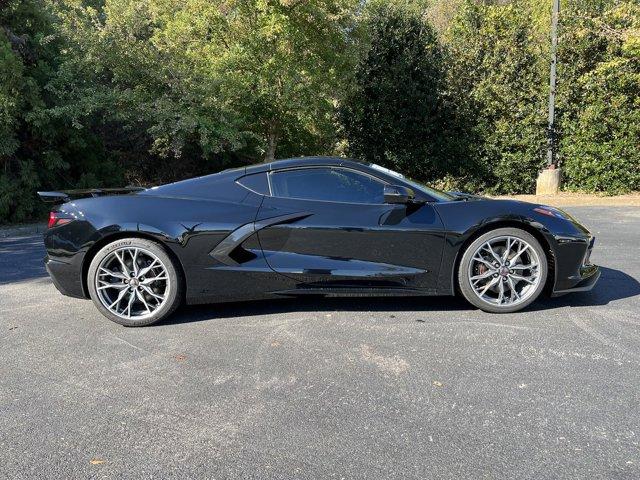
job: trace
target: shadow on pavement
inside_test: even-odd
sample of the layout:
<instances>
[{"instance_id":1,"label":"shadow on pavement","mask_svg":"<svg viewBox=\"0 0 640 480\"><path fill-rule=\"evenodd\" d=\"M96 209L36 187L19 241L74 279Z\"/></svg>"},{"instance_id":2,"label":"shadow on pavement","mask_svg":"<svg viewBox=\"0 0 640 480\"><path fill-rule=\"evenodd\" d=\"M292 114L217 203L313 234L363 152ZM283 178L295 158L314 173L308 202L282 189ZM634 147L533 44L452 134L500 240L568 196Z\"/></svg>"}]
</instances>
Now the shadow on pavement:
<instances>
[{"instance_id":1,"label":"shadow on pavement","mask_svg":"<svg viewBox=\"0 0 640 480\"><path fill-rule=\"evenodd\" d=\"M302 297L294 298L267 300L261 300L208 305L185 306L165 321L159 323L158 326L214 319L265 315L277 313L304 312L329 312L338 311L369 312L432 311L462 311L472 309L463 299L455 297L393 297L377 298L355 297L345 298Z\"/></svg>"},{"instance_id":2,"label":"shadow on pavement","mask_svg":"<svg viewBox=\"0 0 640 480\"><path fill-rule=\"evenodd\" d=\"M46 253L44 247L41 234L27 237L0 239L0 285L39 278L47 276L43 260Z\"/></svg>"},{"instance_id":3,"label":"shadow on pavement","mask_svg":"<svg viewBox=\"0 0 640 480\"><path fill-rule=\"evenodd\" d=\"M609 268L605 267L601 267L602 274L598 282L591 291L568 294L560 297L541 299L533 304L528 310L532 311L553 308L577 306L600 306L609 304L612 301L634 297L640 295L640 283L633 277L619 270Z\"/></svg>"},{"instance_id":4,"label":"shadow on pavement","mask_svg":"<svg viewBox=\"0 0 640 480\"><path fill-rule=\"evenodd\" d=\"M403 311L426 312L440 311L445 312L475 310L460 297L427 297L339 298L305 297L297 298L279 299L192 306L185 306L165 321L159 323L158 326L218 319L296 312L366 311L377 312L383 311L394 312ZM628 298L640 295L640 283L634 278L619 270L601 267L602 276L592 291L570 294L554 298L541 298L522 313L565 307L580 306L597 306L606 305L611 301Z\"/></svg>"}]
</instances>

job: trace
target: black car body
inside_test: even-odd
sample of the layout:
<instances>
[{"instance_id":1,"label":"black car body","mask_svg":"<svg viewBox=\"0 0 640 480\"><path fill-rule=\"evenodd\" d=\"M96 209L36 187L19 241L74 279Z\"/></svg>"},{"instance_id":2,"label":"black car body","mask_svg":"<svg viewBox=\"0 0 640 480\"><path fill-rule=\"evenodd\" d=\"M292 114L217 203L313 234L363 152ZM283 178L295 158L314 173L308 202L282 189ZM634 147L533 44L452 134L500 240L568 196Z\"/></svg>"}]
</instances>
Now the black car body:
<instances>
[{"instance_id":1,"label":"black car body","mask_svg":"<svg viewBox=\"0 0 640 480\"><path fill-rule=\"evenodd\" d=\"M316 157L285 160L245 167L122 195L109 195L71 200L54 208L51 216L56 219L44 235L47 252L46 267L57 288L67 296L89 298L87 273L92 259L102 247L120 238L145 238L162 246L178 267L184 283L184 300L190 304L300 295L452 295L456 293L458 264L467 245L484 233L500 228L518 228L533 236L541 244L548 267L544 286L552 295L590 289L598 279L599 269L588 262L594 239L585 227L558 209L511 200L499 200L433 191L384 168L345 159ZM335 185L330 175L341 178Z\"/></svg>"}]
</instances>

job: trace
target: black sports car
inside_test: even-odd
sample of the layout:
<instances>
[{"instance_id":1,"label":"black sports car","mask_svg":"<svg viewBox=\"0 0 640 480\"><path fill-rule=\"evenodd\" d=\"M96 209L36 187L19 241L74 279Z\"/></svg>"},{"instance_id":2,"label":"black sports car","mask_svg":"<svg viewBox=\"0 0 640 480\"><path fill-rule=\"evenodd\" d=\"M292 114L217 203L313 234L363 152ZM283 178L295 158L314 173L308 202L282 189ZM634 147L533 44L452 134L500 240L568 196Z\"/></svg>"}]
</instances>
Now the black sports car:
<instances>
[{"instance_id":1,"label":"black sports car","mask_svg":"<svg viewBox=\"0 0 640 480\"><path fill-rule=\"evenodd\" d=\"M472 304L488 312L514 312L532 303L544 290L554 295L591 289L599 277L599 268L588 261L594 240L586 228L562 211L552 207L438 191L382 167L339 158L312 158L286 160L240 168L148 189L96 190L64 192L38 192L44 200L63 203L52 210L44 239L47 250L46 267L57 288L65 295L92 299L99 310L110 320L129 326L149 325L171 314L182 301L190 304L302 295L355 296L462 295Z\"/></svg>"}]
</instances>

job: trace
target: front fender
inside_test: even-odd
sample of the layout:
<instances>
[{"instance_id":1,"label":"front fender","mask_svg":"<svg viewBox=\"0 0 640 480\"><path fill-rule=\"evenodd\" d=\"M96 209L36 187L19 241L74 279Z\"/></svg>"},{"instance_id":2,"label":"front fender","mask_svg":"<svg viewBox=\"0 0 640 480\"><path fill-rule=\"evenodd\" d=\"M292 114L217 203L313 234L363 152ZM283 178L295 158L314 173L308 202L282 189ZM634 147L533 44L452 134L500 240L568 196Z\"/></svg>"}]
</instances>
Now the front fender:
<instances>
[{"instance_id":1,"label":"front fender","mask_svg":"<svg viewBox=\"0 0 640 480\"><path fill-rule=\"evenodd\" d=\"M533 216L533 205L522 202L484 199L466 202L446 202L435 204L436 208L445 226L445 244L442 257L442 262L438 284L438 291L442 294L455 294L456 286L457 265L467 245L480 235L495 228L510 227L520 228L535 236L547 252L553 263L558 256L558 244L554 232L550 231L547 226ZM553 268L552 282L554 287L558 281L557 268Z\"/></svg>"}]
</instances>

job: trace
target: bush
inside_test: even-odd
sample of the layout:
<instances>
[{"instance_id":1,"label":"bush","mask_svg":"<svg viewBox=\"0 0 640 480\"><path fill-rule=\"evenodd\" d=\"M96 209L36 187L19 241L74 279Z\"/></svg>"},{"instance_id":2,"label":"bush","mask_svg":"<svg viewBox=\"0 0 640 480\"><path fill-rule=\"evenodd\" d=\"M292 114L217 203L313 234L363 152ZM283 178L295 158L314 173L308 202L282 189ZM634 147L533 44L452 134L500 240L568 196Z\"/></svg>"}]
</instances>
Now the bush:
<instances>
[{"instance_id":1,"label":"bush","mask_svg":"<svg viewBox=\"0 0 640 480\"><path fill-rule=\"evenodd\" d=\"M358 158L404 172L413 177L428 180L447 173L459 173L459 164L467 159L466 146L454 107L446 92L445 56L432 27L413 10L395 6L378 6L372 13L365 28L370 34L369 45L356 67L354 84L340 111L340 115L348 145L348 153Z\"/></svg>"},{"instance_id":2,"label":"bush","mask_svg":"<svg viewBox=\"0 0 640 480\"><path fill-rule=\"evenodd\" d=\"M578 78L566 91L572 102L565 106L566 112L563 118L560 157L563 163L567 188L571 189L617 193L640 190L640 6L627 1L610 9L601 14L596 11L589 17L581 16L571 30L568 57L579 58L581 52L598 52L587 59L588 67L579 72Z\"/></svg>"},{"instance_id":3,"label":"bush","mask_svg":"<svg viewBox=\"0 0 640 480\"><path fill-rule=\"evenodd\" d=\"M480 4L468 0L463 6L453 21L447 35L450 52L449 79L452 90L468 112L467 117L473 119L469 132L476 140L476 164L483 168L468 173L484 185L484 189L492 193L528 193L533 191L537 174L544 162L543 150L545 143L546 115L546 92L545 87L547 67L546 52L540 41L534 12L529 2L516 0L508 4Z\"/></svg>"}]
</instances>

